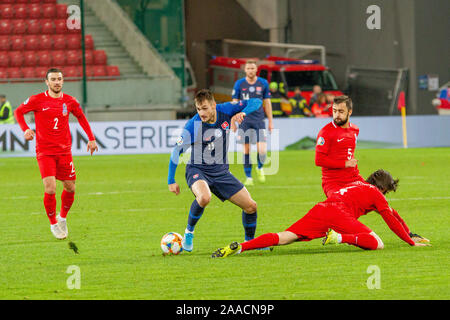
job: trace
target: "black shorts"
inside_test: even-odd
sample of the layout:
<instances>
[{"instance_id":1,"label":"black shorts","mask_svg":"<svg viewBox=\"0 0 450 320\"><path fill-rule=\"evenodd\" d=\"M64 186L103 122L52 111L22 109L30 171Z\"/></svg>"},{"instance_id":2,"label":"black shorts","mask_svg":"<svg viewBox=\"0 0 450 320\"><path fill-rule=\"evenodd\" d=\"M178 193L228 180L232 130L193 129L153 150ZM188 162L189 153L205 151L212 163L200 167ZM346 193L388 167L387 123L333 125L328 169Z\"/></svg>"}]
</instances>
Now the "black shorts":
<instances>
[{"instance_id":1,"label":"black shorts","mask_svg":"<svg viewBox=\"0 0 450 320\"><path fill-rule=\"evenodd\" d=\"M187 165L186 167L186 171L185 175L188 186L191 188L192 184L199 180L203 180L206 181L212 193L216 195L222 202L229 199L235 194L241 190L244 186L237 178L232 175L230 171L225 171L214 173L207 173L202 170L198 168Z\"/></svg>"},{"instance_id":2,"label":"black shorts","mask_svg":"<svg viewBox=\"0 0 450 320\"><path fill-rule=\"evenodd\" d=\"M240 126L237 132L237 142L243 144L254 144L258 142L267 142L267 135L265 122L264 120L258 121L244 121Z\"/></svg>"}]
</instances>

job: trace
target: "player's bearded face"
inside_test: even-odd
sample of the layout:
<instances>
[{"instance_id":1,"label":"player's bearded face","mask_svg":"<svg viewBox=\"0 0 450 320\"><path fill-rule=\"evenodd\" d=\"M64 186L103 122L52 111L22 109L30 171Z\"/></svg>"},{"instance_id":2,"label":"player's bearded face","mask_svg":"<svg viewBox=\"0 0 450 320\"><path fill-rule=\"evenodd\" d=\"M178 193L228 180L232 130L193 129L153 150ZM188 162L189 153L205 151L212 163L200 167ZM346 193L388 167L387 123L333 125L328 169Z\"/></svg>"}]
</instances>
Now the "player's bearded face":
<instances>
[{"instance_id":1,"label":"player's bearded face","mask_svg":"<svg viewBox=\"0 0 450 320\"><path fill-rule=\"evenodd\" d=\"M55 93L57 93L61 92L63 84L63 78L61 73L50 73L46 81L48 88Z\"/></svg>"},{"instance_id":2,"label":"player's bearded face","mask_svg":"<svg viewBox=\"0 0 450 320\"><path fill-rule=\"evenodd\" d=\"M246 64L245 67L244 71L245 71L247 77L251 78L251 79L255 77L257 72L257 66L254 64Z\"/></svg>"},{"instance_id":3,"label":"player's bearded face","mask_svg":"<svg viewBox=\"0 0 450 320\"><path fill-rule=\"evenodd\" d=\"M344 125L349 121L349 117L351 113L344 104L340 104L338 105L334 104L333 107L333 120L336 125L340 126Z\"/></svg>"},{"instance_id":4,"label":"player's bearded face","mask_svg":"<svg viewBox=\"0 0 450 320\"><path fill-rule=\"evenodd\" d=\"M216 121L216 103L213 101L204 100L204 101L197 103L196 101L196 108L200 118L202 122L213 123Z\"/></svg>"}]
</instances>

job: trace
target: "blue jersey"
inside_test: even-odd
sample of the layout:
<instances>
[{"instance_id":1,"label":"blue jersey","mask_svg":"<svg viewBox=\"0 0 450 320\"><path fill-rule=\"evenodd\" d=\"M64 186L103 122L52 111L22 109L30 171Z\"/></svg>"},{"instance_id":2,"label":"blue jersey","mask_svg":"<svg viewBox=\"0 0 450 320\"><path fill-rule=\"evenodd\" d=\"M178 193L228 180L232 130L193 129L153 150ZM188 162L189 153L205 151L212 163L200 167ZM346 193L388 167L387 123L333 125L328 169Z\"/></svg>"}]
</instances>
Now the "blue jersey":
<instances>
[{"instance_id":1,"label":"blue jersey","mask_svg":"<svg viewBox=\"0 0 450 320\"><path fill-rule=\"evenodd\" d=\"M265 99L270 98L270 94L268 82L263 78L257 76L257 81L253 84L249 84L245 78L240 79L236 81L233 90L232 95L232 99L247 100L251 98ZM261 106L258 110L254 112L249 116L245 118L244 122L255 121L263 121L265 117L264 110Z\"/></svg>"},{"instance_id":2,"label":"blue jersey","mask_svg":"<svg viewBox=\"0 0 450 320\"><path fill-rule=\"evenodd\" d=\"M215 123L211 124L202 122L198 114L197 114L187 122L181 135L177 140L177 144L173 151L170 159L169 168L168 183L171 184L175 182L174 177L180 154L191 148L191 157L188 166L191 166L210 174L218 173L229 170L227 150L228 152L228 141L231 123L231 118L236 114L240 112L246 113L246 116L261 107L262 101L258 99L250 99L250 100L235 102L230 102L216 105L217 119Z\"/></svg>"}]
</instances>

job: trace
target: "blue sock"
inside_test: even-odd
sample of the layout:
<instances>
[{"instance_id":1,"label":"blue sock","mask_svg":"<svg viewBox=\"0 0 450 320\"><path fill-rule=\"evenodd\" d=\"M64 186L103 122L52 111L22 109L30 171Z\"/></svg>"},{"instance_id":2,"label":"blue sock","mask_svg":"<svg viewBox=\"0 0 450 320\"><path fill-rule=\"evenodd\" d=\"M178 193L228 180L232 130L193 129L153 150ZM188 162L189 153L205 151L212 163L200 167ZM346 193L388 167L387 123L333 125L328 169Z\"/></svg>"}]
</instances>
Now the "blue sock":
<instances>
[{"instance_id":1,"label":"blue sock","mask_svg":"<svg viewBox=\"0 0 450 320\"><path fill-rule=\"evenodd\" d=\"M252 164L250 162L250 154L244 154L244 170L246 177L251 178L252 176L251 171L252 173Z\"/></svg>"},{"instance_id":2,"label":"blue sock","mask_svg":"<svg viewBox=\"0 0 450 320\"><path fill-rule=\"evenodd\" d=\"M251 214L245 213L243 210L242 215L242 222L244 227L245 233L245 241L247 241L253 239L255 235L257 220L257 212Z\"/></svg>"},{"instance_id":3,"label":"blue sock","mask_svg":"<svg viewBox=\"0 0 450 320\"><path fill-rule=\"evenodd\" d=\"M190 209L188 219L187 230L193 232L196 224L201 217L203 213L204 209L198 203L196 199L195 199L192 204Z\"/></svg>"},{"instance_id":4,"label":"blue sock","mask_svg":"<svg viewBox=\"0 0 450 320\"><path fill-rule=\"evenodd\" d=\"M267 154L263 153L265 154L258 153L257 157L258 163L258 169L261 169L263 167L266 160L266 158Z\"/></svg>"}]
</instances>

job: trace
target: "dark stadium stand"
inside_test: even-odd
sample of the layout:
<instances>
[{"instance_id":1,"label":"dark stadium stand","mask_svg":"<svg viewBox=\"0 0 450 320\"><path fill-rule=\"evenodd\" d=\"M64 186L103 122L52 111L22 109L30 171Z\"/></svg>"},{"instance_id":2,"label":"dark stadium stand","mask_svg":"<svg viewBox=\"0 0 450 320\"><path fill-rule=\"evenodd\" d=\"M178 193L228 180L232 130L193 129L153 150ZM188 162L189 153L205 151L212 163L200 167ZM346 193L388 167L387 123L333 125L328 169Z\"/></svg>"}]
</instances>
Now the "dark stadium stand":
<instances>
[{"instance_id":1,"label":"dark stadium stand","mask_svg":"<svg viewBox=\"0 0 450 320\"><path fill-rule=\"evenodd\" d=\"M67 27L67 4L58 4L56 0L0 0L0 80L5 81L40 81L49 67L60 67L65 74L67 80L79 80L82 74L81 30L77 29L72 30ZM95 50L95 45L92 36L88 34L85 38L85 51L86 75L90 78L100 77L104 80L115 80L121 75L118 66L109 66L106 52L102 50Z\"/></svg>"}]
</instances>

